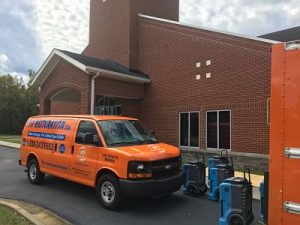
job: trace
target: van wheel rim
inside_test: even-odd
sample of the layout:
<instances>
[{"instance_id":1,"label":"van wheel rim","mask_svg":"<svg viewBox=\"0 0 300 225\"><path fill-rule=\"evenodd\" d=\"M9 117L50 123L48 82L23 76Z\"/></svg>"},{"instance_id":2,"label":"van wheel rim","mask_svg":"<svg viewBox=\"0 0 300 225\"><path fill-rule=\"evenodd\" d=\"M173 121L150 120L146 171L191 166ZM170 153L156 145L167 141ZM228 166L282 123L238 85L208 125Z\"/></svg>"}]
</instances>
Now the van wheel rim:
<instances>
[{"instance_id":1,"label":"van wheel rim","mask_svg":"<svg viewBox=\"0 0 300 225\"><path fill-rule=\"evenodd\" d=\"M36 179L37 171L36 165L32 164L30 167L29 172L31 180L35 180Z\"/></svg>"},{"instance_id":2,"label":"van wheel rim","mask_svg":"<svg viewBox=\"0 0 300 225\"><path fill-rule=\"evenodd\" d=\"M101 196L104 201L104 202L109 204L113 202L115 197L115 191L114 187L111 182L106 181L106 182L103 183L101 187Z\"/></svg>"}]
</instances>

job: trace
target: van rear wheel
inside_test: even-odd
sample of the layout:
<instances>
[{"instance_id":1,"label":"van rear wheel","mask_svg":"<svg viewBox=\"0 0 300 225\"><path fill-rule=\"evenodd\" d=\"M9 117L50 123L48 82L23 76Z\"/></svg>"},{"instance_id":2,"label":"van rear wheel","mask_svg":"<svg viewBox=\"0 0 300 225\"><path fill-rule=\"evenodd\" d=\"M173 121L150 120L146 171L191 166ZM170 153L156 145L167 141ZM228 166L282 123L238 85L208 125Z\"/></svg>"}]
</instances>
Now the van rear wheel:
<instances>
[{"instance_id":1,"label":"van rear wheel","mask_svg":"<svg viewBox=\"0 0 300 225\"><path fill-rule=\"evenodd\" d=\"M40 168L37 160L33 158L32 160L31 158L28 164L27 171L27 175L30 182L31 183L35 185L39 185L39 184L43 183L45 175L45 174L40 171Z\"/></svg>"},{"instance_id":2,"label":"van rear wheel","mask_svg":"<svg viewBox=\"0 0 300 225\"><path fill-rule=\"evenodd\" d=\"M119 183L116 177L110 174L103 174L99 179L97 183L96 189L97 195L98 198L103 207L108 209L110 210L114 210L120 207L122 198L121 199L121 195Z\"/></svg>"}]
</instances>

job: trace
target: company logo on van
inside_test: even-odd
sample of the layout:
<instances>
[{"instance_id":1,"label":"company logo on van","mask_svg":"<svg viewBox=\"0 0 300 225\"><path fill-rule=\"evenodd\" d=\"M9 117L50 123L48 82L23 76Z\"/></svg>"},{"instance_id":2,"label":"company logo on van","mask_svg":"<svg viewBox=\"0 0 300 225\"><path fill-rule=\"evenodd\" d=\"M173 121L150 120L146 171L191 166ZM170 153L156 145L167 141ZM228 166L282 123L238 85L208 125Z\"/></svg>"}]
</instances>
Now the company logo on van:
<instances>
[{"instance_id":1,"label":"company logo on van","mask_svg":"<svg viewBox=\"0 0 300 225\"><path fill-rule=\"evenodd\" d=\"M65 145L64 144L60 144L59 149L59 151L62 155L65 151Z\"/></svg>"},{"instance_id":2,"label":"company logo on van","mask_svg":"<svg viewBox=\"0 0 300 225\"><path fill-rule=\"evenodd\" d=\"M79 154L77 154L77 158L81 161L85 161L87 157L87 151L86 147L82 146L79 150Z\"/></svg>"},{"instance_id":3,"label":"company logo on van","mask_svg":"<svg viewBox=\"0 0 300 225\"><path fill-rule=\"evenodd\" d=\"M164 153L165 151L165 149L160 147L161 146L155 145L148 145L148 149L149 147L151 151L156 152Z\"/></svg>"},{"instance_id":4,"label":"company logo on van","mask_svg":"<svg viewBox=\"0 0 300 225\"><path fill-rule=\"evenodd\" d=\"M48 129L59 130L63 130L65 126L66 122L65 120L56 121L48 120L29 120L28 123L28 127L31 128L37 128Z\"/></svg>"}]
</instances>

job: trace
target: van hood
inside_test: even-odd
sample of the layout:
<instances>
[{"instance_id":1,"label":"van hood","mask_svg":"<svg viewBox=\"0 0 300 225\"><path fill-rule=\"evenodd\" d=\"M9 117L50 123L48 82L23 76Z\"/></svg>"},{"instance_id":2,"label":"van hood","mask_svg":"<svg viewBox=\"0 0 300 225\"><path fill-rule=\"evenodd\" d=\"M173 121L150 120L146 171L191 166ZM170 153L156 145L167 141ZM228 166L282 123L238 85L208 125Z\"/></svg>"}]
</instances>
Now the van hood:
<instances>
[{"instance_id":1,"label":"van hood","mask_svg":"<svg viewBox=\"0 0 300 225\"><path fill-rule=\"evenodd\" d=\"M164 159L176 157L180 156L180 151L177 147L163 143L157 143L153 144L140 145L128 146L120 147L116 148L120 151L123 151L131 155L134 159L134 160L141 161L151 161Z\"/></svg>"}]
</instances>

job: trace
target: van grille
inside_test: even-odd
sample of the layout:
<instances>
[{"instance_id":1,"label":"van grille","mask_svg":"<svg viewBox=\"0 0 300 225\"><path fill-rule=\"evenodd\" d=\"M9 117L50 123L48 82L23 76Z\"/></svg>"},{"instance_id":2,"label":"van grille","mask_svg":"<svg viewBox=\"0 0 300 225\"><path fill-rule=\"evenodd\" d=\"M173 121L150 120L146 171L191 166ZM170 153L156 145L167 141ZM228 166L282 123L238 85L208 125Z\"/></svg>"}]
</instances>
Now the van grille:
<instances>
[{"instance_id":1,"label":"van grille","mask_svg":"<svg viewBox=\"0 0 300 225\"><path fill-rule=\"evenodd\" d=\"M162 160L155 161L151 163L152 173L154 179L161 179L177 175L181 169L180 157L175 157L177 158L174 158Z\"/></svg>"}]
</instances>

